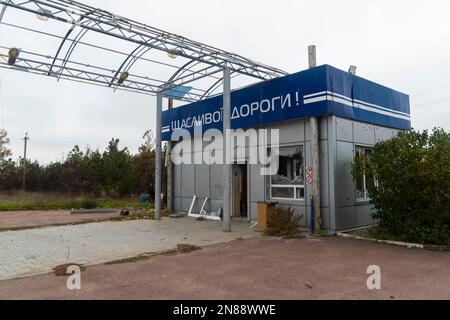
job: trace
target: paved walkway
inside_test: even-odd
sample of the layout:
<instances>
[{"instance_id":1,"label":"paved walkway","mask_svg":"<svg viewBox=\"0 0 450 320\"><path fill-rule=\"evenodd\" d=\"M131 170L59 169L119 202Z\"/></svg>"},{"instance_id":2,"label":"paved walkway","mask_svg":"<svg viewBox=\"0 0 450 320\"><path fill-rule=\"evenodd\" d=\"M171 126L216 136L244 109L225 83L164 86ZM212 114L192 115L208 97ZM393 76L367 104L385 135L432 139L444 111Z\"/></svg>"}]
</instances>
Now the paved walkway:
<instances>
[{"instance_id":1,"label":"paved walkway","mask_svg":"<svg viewBox=\"0 0 450 320\"><path fill-rule=\"evenodd\" d=\"M72 226L64 226L18 231L0 232L0 280L10 279L48 273L56 266L68 263L73 263L87 265L94 265L116 260L129 258L146 253L159 252L176 248L178 244L189 244L199 246L209 245L233 240L237 238L251 238L260 234L249 229L249 224L245 222L233 222L233 233L222 233L222 222L196 221L190 218L174 219L167 218L161 221L143 220L120 222L106 222Z\"/></svg>"}]
</instances>

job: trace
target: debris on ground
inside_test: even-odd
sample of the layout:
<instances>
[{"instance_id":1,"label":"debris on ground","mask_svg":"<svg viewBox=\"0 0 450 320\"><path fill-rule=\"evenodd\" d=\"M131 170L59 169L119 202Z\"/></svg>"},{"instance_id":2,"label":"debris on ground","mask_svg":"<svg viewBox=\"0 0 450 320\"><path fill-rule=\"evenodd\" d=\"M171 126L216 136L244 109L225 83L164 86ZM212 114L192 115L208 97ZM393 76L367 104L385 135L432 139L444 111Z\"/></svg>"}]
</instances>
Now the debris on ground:
<instances>
[{"instance_id":1,"label":"debris on ground","mask_svg":"<svg viewBox=\"0 0 450 320\"><path fill-rule=\"evenodd\" d=\"M169 217L172 218L182 218L186 217L186 215L182 213L173 213L175 214L170 214Z\"/></svg>"},{"instance_id":2,"label":"debris on ground","mask_svg":"<svg viewBox=\"0 0 450 320\"><path fill-rule=\"evenodd\" d=\"M130 215L130 211L127 209L122 209L120 213L121 216L128 216Z\"/></svg>"},{"instance_id":3,"label":"debris on ground","mask_svg":"<svg viewBox=\"0 0 450 320\"><path fill-rule=\"evenodd\" d=\"M178 244L177 246L178 252L183 253L189 253L198 250L202 249L201 248L197 246L188 244Z\"/></svg>"},{"instance_id":4,"label":"debris on ground","mask_svg":"<svg viewBox=\"0 0 450 320\"><path fill-rule=\"evenodd\" d=\"M73 264L65 264L57 266L54 268L53 269L55 275L58 276L69 276L73 274L67 272L68 268L74 266L75 266L79 267L81 272L84 272L86 269L87 268L79 264L75 264L71 263Z\"/></svg>"}]
</instances>

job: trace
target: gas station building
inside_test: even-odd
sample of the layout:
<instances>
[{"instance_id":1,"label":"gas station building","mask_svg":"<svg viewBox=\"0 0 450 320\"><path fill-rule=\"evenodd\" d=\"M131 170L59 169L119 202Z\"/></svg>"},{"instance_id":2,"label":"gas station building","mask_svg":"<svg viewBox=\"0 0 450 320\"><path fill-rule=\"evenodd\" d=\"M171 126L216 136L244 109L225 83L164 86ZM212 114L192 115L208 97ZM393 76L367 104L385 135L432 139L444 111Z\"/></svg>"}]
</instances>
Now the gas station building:
<instances>
[{"instance_id":1,"label":"gas station building","mask_svg":"<svg viewBox=\"0 0 450 320\"><path fill-rule=\"evenodd\" d=\"M320 203L320 218L317 222L321 228L332 231L338 231L355 229L373 224L371 215L372 207L367 190L368 180L365 176L355 181L351 174L352 164L356 155L360 153L370 154L373 147L377 142L393 138L399 131L411 129L409 97L402 93L328 65L324 65L300 72L260 83L231 92L231 129L279 129L279 172L272 176L260 174L262 165L249 162L248 153L231 165L231 215L235 218L246 219L250 222L257 222L257 202L276 202L277 206L290 207L300 216L302 227L309 227L312 220L311 208L314 183L318 189L316 197ZM172 206L175 212L188 212L191 208L192 200L195 195L197 200L192 208L192 212L199 212L207 197L205 211L219 212L224 205L224 175L223 164L190 163L172 164L173 176ZM203 132L212 129L223 130L223 98L221 94L211 98L162 112L162 139L169 142L180 129L193 133L195 126L201 123ZM172 142L172 149L179 144L194 144L196 138L178 139ZM196 150L191 147L192 159ZM253 146L246 145L247 150Z\"/></svg>"}]
</instances>

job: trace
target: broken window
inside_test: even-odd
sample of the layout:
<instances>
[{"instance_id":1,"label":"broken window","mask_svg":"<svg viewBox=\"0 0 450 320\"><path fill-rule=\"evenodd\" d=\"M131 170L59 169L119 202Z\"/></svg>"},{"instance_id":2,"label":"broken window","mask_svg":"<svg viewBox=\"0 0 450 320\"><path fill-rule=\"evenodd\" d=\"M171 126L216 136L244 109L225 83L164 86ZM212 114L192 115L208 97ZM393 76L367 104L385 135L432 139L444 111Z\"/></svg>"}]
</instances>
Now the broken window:
<instances>
[{"instance_id":1,"label":"broken window","mask_svg":"<svg viewBox=\"0 0 450 320\"><path fill-rule=\"evenodd\" d=\"M361 201L370 200L369 192L368 191L369 183L373 185L374 181L372 178L368 177L366 173L364 172L363 174L358 177L355 181L356 185L356 195L357 201ZM372 153L372 149L365 147L358 147L357 145L356 150L356 156L359 157L363 156L369 159L370 159Z\"/></svg>"},{"instance_id":2,"label":"broken window","mask_svg":"<svg viewBox=\"0 0 450 320\"><path fill-rule=\"evenodd\" d=\"M305 198L304 167L303 146L297 146L295 147L284 147L279 149L279 169L277 174L271 177L271 198L280 199L288 199L301 200Z\"/></svg>"}]
</instances>

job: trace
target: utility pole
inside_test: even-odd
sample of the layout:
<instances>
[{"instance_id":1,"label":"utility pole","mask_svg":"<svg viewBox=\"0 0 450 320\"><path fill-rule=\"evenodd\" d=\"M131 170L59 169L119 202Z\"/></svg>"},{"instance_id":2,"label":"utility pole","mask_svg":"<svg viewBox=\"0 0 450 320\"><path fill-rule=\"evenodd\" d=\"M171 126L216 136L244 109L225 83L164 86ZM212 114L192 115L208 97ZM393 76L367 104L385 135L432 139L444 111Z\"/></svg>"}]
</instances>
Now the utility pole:
<instances>
[{"instance_id":1,"label":"utility pole","mask_svg":"<svg viewBox=\"0 0 450 320\"><path fill-rule=\"evenodd\" d=\"M311 165L313 173L313 178L311 194L311 201L310 205L313 207L314 213L311 223L312 230L318 231L321 227L321 217L320 206L321 202L320 197L320 131L319 122L321 120L316 117L311 117L310 122L311 151ZM309 67L310 69L315 68L317 64L317 59L316 48L315 44L308 47Z\"/></svg>"},{"instance_id":2,"label":"utility pole","mask_svg":"<svg viewBox=\"0 0 450 320\"><path fill-rule=\"evenodd\" d=\"M30 139L28 136L28 132L26 132L24 139L24 149L23 166L23 191L25 191L26 185L26 168L27 150L27 144Z\"/></svg>"}]
</instances>

